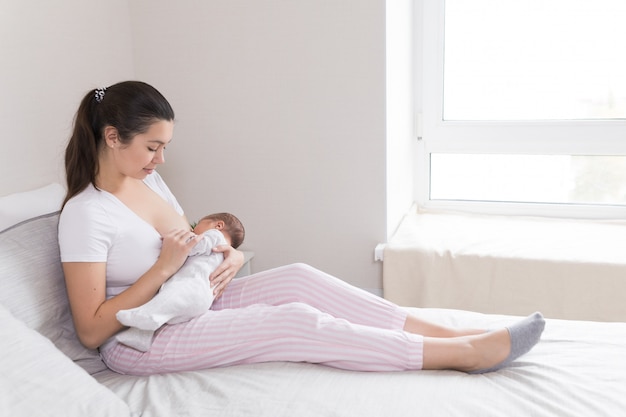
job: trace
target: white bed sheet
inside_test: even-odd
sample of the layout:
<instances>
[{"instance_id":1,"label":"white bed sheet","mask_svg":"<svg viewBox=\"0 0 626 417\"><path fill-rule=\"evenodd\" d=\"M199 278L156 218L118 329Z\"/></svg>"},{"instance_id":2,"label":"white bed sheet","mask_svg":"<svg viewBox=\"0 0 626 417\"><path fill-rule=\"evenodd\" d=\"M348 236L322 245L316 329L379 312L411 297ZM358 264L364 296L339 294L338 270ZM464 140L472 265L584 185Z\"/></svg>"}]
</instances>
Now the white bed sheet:
<instances>
[{"instance_id":1,"label":"white bed sheet","mask_svg":"<svg viewBox=\"0 0 626 417\"><path fill-rule=\"evenodd\" d=\"M626 415L626 323L615 323L555 320L548 320L543 340L528 354L499 372L481 375L470 375L453 371L423 371L388 373L363 373L338 370L319 365L288 363L269 363L147 377L122 376L109 371L99 372L95 377L129 403L131 410L143 412L143 417L164 416L331 416L513 416L613 416ZM514 321L517 317L453 310L413 308L413 312L449 325L495 328Z\"/></svg>"}]
</instances>

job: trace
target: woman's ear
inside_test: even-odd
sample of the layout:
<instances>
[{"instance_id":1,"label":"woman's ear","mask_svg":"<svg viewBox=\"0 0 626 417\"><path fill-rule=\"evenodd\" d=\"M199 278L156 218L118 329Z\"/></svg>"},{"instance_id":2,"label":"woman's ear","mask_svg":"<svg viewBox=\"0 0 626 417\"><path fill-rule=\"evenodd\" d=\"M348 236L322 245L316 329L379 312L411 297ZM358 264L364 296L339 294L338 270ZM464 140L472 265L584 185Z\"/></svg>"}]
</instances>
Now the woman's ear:
<instances>
[{"instance_id":1,"label":"woman's ear","mask_svg":"<svg viewBox=\"0 0 626 417\"><path fill-rule=\"evenodd\" d=\"M107 146L113 148L119 144L120 143L118 130L115 127L111 126L105 126L104 129L104 134L103 134L105 142Z\"/></svg>"}]
</instances>

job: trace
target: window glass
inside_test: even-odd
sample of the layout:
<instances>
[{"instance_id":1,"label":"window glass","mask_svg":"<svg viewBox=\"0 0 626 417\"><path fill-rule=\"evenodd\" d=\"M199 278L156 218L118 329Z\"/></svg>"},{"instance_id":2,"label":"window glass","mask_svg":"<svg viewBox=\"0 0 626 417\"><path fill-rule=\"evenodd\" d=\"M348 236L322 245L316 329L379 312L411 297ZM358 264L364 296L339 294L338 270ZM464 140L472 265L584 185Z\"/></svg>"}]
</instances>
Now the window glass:
<instances>
[{"instance_id":1,"label":"window glass","mask_svg":"<svg viewBox=\"0 0 626 417\"><path fill-rule=\"evenodd\" d=\"M556 120L591 119L626 119L626 0L445 0L444 90L443 109L443 120Z\"/></svg>"},{"instance_id":2,"label":"window glass","mask_svg":"<svg viewBox=\"0 0 626 417\"><path fill-rule=\"evenodd\" d=\"M452 200L575 204L626 205L626 156L535 155L493 154L462 154L432 153L430 163L431 171L430 198L434 200Z\"/></svg>"}]
</instances>

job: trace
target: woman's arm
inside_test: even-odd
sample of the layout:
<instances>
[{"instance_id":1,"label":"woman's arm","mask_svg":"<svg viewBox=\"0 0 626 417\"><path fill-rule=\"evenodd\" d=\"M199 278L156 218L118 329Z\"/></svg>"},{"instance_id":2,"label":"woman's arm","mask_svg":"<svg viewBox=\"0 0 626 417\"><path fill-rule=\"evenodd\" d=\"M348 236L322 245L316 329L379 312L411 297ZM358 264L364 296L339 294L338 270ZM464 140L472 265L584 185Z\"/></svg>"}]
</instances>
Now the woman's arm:
<instances>
[{"instance_id":1,"label":"woman's arm","mask_svg":"<svg viewBox=\"0 0 626 417\"><path fill-rule=\"evenodd\" d=\"M163 243L160 255L156 263L132 285L120 294L107 300L106 295L106 263L100 262L64 262L63 267L68 295L77 334L82 344L89 348L96 348L124 327L117 320L115 315L119 310L137 307L149 301L157 292L162 284L177 271L184 262L190 250L196 243L196 237L190 239L190 230L175 230L163 237Z\"/></svg>"}]
</instances>

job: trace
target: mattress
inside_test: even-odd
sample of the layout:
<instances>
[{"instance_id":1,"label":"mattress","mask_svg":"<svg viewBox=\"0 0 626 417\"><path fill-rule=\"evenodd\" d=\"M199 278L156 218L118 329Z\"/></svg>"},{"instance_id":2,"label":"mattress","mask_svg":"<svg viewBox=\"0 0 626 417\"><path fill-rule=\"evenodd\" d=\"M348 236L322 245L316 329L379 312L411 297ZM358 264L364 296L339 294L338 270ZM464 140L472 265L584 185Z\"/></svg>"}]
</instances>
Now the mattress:
<instances>
[{"instance_id":1,"label":"mattress","mask_svg":"<svg viewBox=\"0 0 626 417\"><path fill-rule=\"evenodd\" d=\"M626 323L617 323L548 319L542 340L531 352L517 360L508 368L490 374L472 375L454 371L362 372L345 371L315 364L278 362L236 366L201 371L138 377L119 375L107 370L95 374L96 379L126 401L133 410L145 417L160 416L340 416L504 416L611 416L626 415ZM514 322L518 317L447 309L409 308L411 312L447 325L470 327L496 328Z\"/></svg>"}]
</instances>

